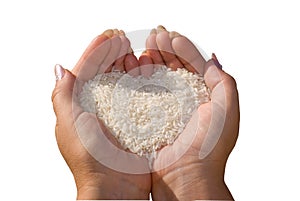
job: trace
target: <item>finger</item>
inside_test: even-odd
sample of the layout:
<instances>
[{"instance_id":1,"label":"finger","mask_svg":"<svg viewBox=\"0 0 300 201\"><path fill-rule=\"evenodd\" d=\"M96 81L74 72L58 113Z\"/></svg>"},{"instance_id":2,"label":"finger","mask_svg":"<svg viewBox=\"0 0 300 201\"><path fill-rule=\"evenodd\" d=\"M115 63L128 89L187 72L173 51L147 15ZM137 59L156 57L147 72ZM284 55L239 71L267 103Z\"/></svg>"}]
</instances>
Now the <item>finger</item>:
<instances>
[{"instance_id":1,"label":"finger","mask_svg":"<svg viewBox=\"0 0 300 201\"><path fill-rule=\"evenodd\" d=\"M183 36L178 36L180 37L175 37L172 41L172 46L174 50L176 55L188 71L192 72L196 72L203 76L204 72L204 66L206 62L194 44L187 38Z\"/></svg>"},{"instance_id":2,"label":"finger","mask_svg":"<svg viewBox=\"0 0 300 201\"><path fill-rule=\"evenodd\" d=\"M95 38L87 48L76 65L73 69L72 71L75 76L79 79L83 81L86 81L91 79L98 73L99 67L103 62L105 58L109 52L111 45L111 43L110 38L111 38L113 34L112 30L107 30L100 35Z\"/></svg>"},{"instance_id":3,"label":"finger","mask_svg":"<svg viewBox=\"0 0 300 201\"><path fill-rule=\"evenodd\" d=\"M209 127L207 131L199 153L199 157L201 160L208 156L217 146L218 141L220 142L220 138L224 138L221 141L226 142L228 146L226 146L231 148L224 150L223 147L221 152L229 154L233 147L236 140L232 140L237 137L238 130L238 126L234 125L232 128L232 121L234 124L239 122L239 107L238 94L235 80L228 74L220 69L220 65L215 61L216 57L213 56L213 59L209 60L206 64L204 70L204 79L211 92L210 96L211 100L210 103L211 117ZM229 133L227 129L228 128L232 129Z\"/></svg>"},{"instance_id":4,"label":"finger","mask_svg":"<svg viewBox=\"0 0 300 201\"><path fill-rule=\"evenodd\" d=\"M211 101L218 104L218 105L223 107L224 108L228 108L232 102L237 99L238 96L236 84L235 80L228 74L219 68L217 63L212 59L205 64L205 67L204 72L205 70L204 79L206 84L210 90L211 92Z\"/></svg>"},{"instance_id":5,"label":"finger","mask_svg":"<svg viewBox=\"0 0 300 201\"><path fill-rule=\"evenodd\" d=\"M173 70L175 70L180 67L183 67L183 65L180 61L176 56L171 43L172 38L170 38L170 34L164 29L160 29L159 33L157 35L156 40L158 48L166 66L167 66Z\"/></svg>"},{"instance_id":6,"label":"finger","mask_svg":"<svg viewBox=\"0 0 300 201\"><path fill-rule=\"evenodd\" d=\"M139 58L139 62L141 74L142 75L145 77L150 77L153 73L154 72L153 63L151 58L148 54L147 52L143 52L141 56Z\"/></svg>"},{"instance_id":7,"label":"finger","mask_svg":"<svg viewBox=\"0 0 300 201\"><path fill-rule=\"evenodd\" d=\"M121 40L121 46L119 54L116 61L115 60L114 66L114 70L123 72L125 70L124 65L124 63L125 57L129 50L130 45L130 41L129 40L125 35L124 31L120 30L119 35L119 36Z\"/></svg>"},{"instance_id":8,"label":"finger","mask_svg":"<svg viewBox=\"0 0 300 201\"><path fill-rule=\"evenodd\" d=\"M153 29L148 37L146 41L146 49L152 59L153 63L156 64L160 64L160 65L164 64L164 62L160 53L158 50L157 44L156 41L157 32L156 29Z\"/></svg>"},{"instance_id":9,"label":"finger","mask_svg":"<svg viewBox=\"0 0 300 201\"><path fill-rule=\"evenodd\" d=\"M117 60L120 50L122 45L121 40L117 32L117 30L113 30L113 37L109 40L111 41L111 45L110 49L103 62L100 66L98 73L104 73L111 72L113 63Z\"/></svg>"},{"instance_id":10,"label":"finger","mask_svg":"<svg viewBox=\"0 0 300 201\"><path fill-rule=\"evenodd\" d=\"M206 84L212 92L216 85L222 81L222 73L220 69L219 70L212 59L205 64L204 73L204 79Z\"/></svg>"},{"instance_id":11,"label":"finger","mask_svg":"<svg viewBox=\"0 0 300 201\"><path fill-rule=\"evenodd\" d=\"M127 54L125 58L125 66L126 72L132 76L135 76L133 77L140 75L140 70L138 61L136 57L132 54Z\"/></svg>"},{"instance_id":12,"label":"finger","mask_svg":"<svg viewBox=\"0 0 300 201\"><path fill-rule=\"evenodd\" d=\"M222 66L219 62L216 55L214 54L216 53L212 53L212 59L215 63L216 66L220 69L222 69Z\"/></svg>"},{"instance_id":13,"label":"finger","mask_svg":"<svg viewBox=\"0 0 300 201\"><path fill-rule=\"evenodd\" d=\"M57 82L55 87L52 93L52 99L54 111L58 119L65 119L63 118L70 119L69 115L73 113L76 116L81 112L73 95L75 93L74 89L76 77L69 71L64 69L59 65L55 65L55 75L56 73L57 78Z\"/></svg>"}]
</instances>

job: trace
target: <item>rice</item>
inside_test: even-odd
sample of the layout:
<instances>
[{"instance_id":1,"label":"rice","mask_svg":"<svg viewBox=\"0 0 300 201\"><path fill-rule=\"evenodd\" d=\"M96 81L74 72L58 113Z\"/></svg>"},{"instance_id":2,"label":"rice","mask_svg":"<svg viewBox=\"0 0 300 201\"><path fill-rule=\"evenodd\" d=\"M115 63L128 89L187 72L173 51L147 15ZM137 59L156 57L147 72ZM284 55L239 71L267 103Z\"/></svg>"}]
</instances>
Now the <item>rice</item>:
<instances>
[{"instance_id":1,"label":"rice","mask_svg":"<svg viewBox=\"0 0 300 201\"><path fill-rule=\"evenodd\" d=\"M164 146L172 144L185 127L191 117L193 112L199 105L208 101L210 97L209 91L205 84L204 79L200 75L189 72L183 68L178 68L177 71L172 71L165 66L157 67L151 77L147 78L143 76L133 77L127 73L119 72L113 72L102 74L98 74L91 80L85 83L79 96L80 103L84 111L94 113L103 121L124 148L140 156L144 155L148 156Z\"/></svg>"}]
</instances>

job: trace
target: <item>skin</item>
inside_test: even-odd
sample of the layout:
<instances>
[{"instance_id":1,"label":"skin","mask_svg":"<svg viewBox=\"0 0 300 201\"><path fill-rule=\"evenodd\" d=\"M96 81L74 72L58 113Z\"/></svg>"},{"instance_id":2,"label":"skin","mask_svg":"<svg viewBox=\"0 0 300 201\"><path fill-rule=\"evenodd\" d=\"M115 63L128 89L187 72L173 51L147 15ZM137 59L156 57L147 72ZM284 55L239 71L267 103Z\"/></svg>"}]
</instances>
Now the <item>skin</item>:
<instances>
[{"instance_id":1,"label":"skin","mask_svg":"<svg viewBox=\"0 0 300 201\"><path fill-rule=\"evenodd\" d=\"M239 127L239 109L238 94L235 81L232 77L219 68L220 66L215 55L207 63L192 43L185 37L177 33L168 32L164 27L159 27L148 39L147 48L151 48L152 61L160 63L163 59L164 64L171 66L174 71L179 67L184 67L192 72L197 72L204 75L205 81L211 92L211 101L200 106L190 121L191 124L187 124L186 131L193 130L194 126L199 128L194 132L183 132L174 143L174 144L159 151L158 156L154 163L152 175L152 196L154 200L180 200L213 199L232 200L233 198L224 181L225 166L229 155L233 148L237 139ZM211 135L215 140L216 145L209 145L210 149L208 153L201 149L205 142L206 135ZM184 153L180 153L182 149L186 149ZM222 124L218 123L220 120L224 120ZM178 160L169 161L174 158ZM216 115L212 119L212 114ZM210 129L208 125L211 125Z\"/></svg>"},{"instance_id":2,"label":"skin","mask_svg":"<svg viewBox=\"0 0 300 201\"><path fill-rule=\"evenodd\" d=\"M226 161L235 144L238 135L239 123L239 112L238 95L234 79L229 75L219 68L219 64L215 56L207 63L192 43L185 37L175 32L168 32L164 27L160 26L152 31L146 42L146 50L137 60L130 48L130 44L123 31L115 30L108 30L94 39L72 71L61 69L64 75L56 84L52 97L54 110L57 118L56 131L57 143L62 154L74 176L77 188L77 199L149 199L149 193L151 192L153 200L175 200L216 199L229 200L233 199L224 181L224 176ZM191 119L185 130L173 144L160 150L150 170L147 162L142 158L135 158L129 161L123 159L120 146L105 127L103 123L90 114L83 111L76 103L76 89L74 97L74 86L81 87L84 82L92 78L99 72L110 72L115 65L118 70L123 70L134 76L141 75L148 77L153 73L156 64L164 64L175 70L183 67L190 71L202 74L208 87L211 91L211 100L207 103L201 105ZM110 168L100 163L93 158L78 138L78 132L95 133L110 140L112 146L103 150L99 145L91 143L92 148L97 146L97 151L104 154L111 153L108 158L115 158L124 169L138 166L142 170L140 174L132 174ZM216 144L207 145L205 138L211 135Z\"/></svg>"},{"instance_id":3,"label":"skin","mask_svg":"<svg viewBox=\"0 0 300 201\"><path fill-rule=\"evenodd\" d=\"M151 175L147 171L148 165L146 161L139 163L138 159L130 163L119 158L121 154L115 150L120 150L120 146L100 120L96 122L93 115L84 111L77 105L76 94L73 96L74 85L80 85L85 81L91 79L97 72L109 72L113 63L117 60L119 69L125 69L129 71L139 65L135 56L124 49L129 50L129 43L123 38L122 40L123 35L115 30L107 30L102 34L95 38L87 48L77 64L71 72L67 70L63 70L64 77L57 82L52 97L53 105L57 120L55 131L58 146L60 151L74 176L77 188L77 199L148 199L151 188ZM144 174L130 174L114 170L100 163L94 159L80 141L78 132L85 133L97 133L103 140L105 136L110 140L113 145L105 149L105 145L97 147L100 153L113 153L109 157L121 162L118 166L126 168L135 167L137 163L144 168ZM93 126L96 124L101 126ZM107 57L108 53L111 56Z\"/></svg>"}]
</instances>

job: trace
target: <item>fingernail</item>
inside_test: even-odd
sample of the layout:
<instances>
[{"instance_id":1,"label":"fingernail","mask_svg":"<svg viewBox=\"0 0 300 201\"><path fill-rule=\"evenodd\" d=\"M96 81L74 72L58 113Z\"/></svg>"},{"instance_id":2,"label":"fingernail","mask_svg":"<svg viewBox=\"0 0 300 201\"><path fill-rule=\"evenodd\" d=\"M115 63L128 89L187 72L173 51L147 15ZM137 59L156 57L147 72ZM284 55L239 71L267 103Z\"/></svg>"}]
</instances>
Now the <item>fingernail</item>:
<instances>
[{"instance_id":1,"label":"fingernail","mask_svg":"<svg viewBox=\"0 0 300 201\"><path fill-rule=\"evenodd\" d=\"M119 35L119 30L117 29L113 29L113 34L115 35Z\"/></svg>"},{"instance_id":2,"label":"fingernail","mask_svg":"<svg viewBox=\"0 0 300 201\"><path fill-rule=\"evenodd\" d=\"M157 34L157 30L156 29L152 29L150 33L150 35L153 34Z\"/></svg>"},{"instance_id":3,"label":"fingernail","mask_svg":"<svg viewBox=\"0 0 300 201\"><path fill-rule=\"evenodd\" d=\"M63 67L59 64L56 64L55 67L55 73L56 81L58 81L62 79L65 73L65 71Z\"/></svg>"},{"instance_id":4,"label":"fingernail","mask_svg":"<svg viewBox=\"0 0 300 201\"><path fill-rule=\"evenodd\" d=\"M219 62L215 54L213 52L212 54L212 58L214 62L215 65L220 69L222 69L222 66Z\"/></svg>"},{"instance_id":5,"label":"fingernail","mask_svg":"<svg viewBox=\"0 0 300 201\"><path fill-rule=\"evenodd\" d=\"M160 25L158 25L157 30L162 31L166 31L166 28L164 26Z\"/></svg>"},{"instance_id":6,"label":"fingernail","mask_svg":"<svg viewBox=\"0 0 300 201\"><path fill-rule=\"evenodd\" d=\"M157 33L165 32L166 31L165 27L164 27L161 25L160 24L157 28Z\"/></svg>"},{"instance_id":7,"label":"fingernail","mask_svg":"<svg viewBox=\"0 0 300 201\"><path fill-rule=\"evenodd\" d=\"M108 38L112 38L114 34L113 30L111 29L109 29L105 31L102 33L108 37Z\"/></svg>"},{"instance_id":8,"label":"fingernail","mask_svg":"<svg viewBox=\"0 0 300 201\"><path fill-rule=\"evenodd\" d=\"M125 32L122 30L119 31L120 35L121 35L125 36Z\"/></svg>"},{"instance_id":9,"label":"fingernail","mask_svg":"<svg viewBox=\"0 0 300 201\"><path fill-rule=\"evenodd\" d=\"M180 34L178 32L174 31L173 31L169 33L169 36L171 40L175 38L180 36Z\"/></svg>"}]
</instances>

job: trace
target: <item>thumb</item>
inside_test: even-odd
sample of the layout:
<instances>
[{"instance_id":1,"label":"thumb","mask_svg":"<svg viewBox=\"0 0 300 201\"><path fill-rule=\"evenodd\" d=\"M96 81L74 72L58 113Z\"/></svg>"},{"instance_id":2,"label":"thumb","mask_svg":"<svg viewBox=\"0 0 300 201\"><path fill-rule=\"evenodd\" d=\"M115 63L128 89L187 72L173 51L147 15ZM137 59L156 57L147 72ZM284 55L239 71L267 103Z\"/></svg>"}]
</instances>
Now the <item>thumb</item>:
<instances>
[{"instance_id":1,"label":"thumb","mask_svg":"<svg viewBox=\"0 0 300 201\"><path fill-rule=\"evenodd\" d=\"M63 68L61 65L57 64L55 67L56 84L54 89L52 93L52 100L54 111L57 117L57 118L71 115L72 113L72 109L73 93L74 85L76 78L71 72Z\"/></svg>"}]
</instances>

